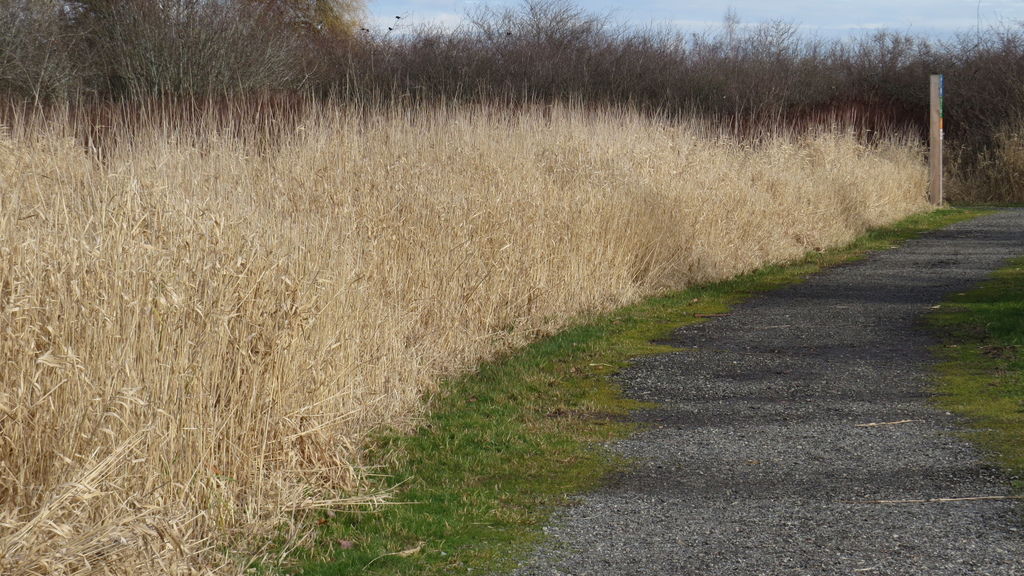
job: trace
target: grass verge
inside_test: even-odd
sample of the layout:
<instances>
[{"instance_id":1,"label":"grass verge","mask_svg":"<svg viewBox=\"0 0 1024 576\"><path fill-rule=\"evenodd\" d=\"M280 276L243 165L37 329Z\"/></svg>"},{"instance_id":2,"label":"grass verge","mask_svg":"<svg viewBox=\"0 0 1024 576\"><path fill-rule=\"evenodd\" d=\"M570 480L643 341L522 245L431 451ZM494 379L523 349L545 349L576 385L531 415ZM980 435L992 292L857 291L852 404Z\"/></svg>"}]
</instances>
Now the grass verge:
<instances>
[{"instance_id":1,"label":"grass verge","mask_svg":"<svg viewBox=\"0 0 1024 576\"><path fill-rule=\"evenodd\" d=\"M945 409L966 417L970 426L966 434L1009 471L1016 491L1024 493L1024 367L1024 258L1019 258L995 273L992 278L971 291L954 295L928 317L928 322L944 342L938 349L942 361L937 369L939 379L937 402Z\"/></svg>"},{"instance_id":2,"label":"grass verge","mask_svg":"<svg viewBox=\"0 0 1024 576\"><path fill-rule=\"evenodd\" d=\"M951 209L911 217L893 226L871 232L844 248L815 253L788 265L766 267L740 277L642 301L537 342L516 353L481 366L477 372L444 384L431 403L428 417L414 434L378 436L373 449L384 484L399 484L396 503L372 512L338 514L324 518L317 543L284 569L308 575L347 574L446 574L505 570L542 537L541 527L553 508L579 493L597 485L604 476L622 465L593 445L627 435L633 427L622 417L640 405L623 397L610 377L631 358L667 349L651 343L674 329L725 310L752 295L798 281L826 267L856 259L869 251L889 248L920 233L979 215L978 211Z\"/></svg>"}]
</instances>

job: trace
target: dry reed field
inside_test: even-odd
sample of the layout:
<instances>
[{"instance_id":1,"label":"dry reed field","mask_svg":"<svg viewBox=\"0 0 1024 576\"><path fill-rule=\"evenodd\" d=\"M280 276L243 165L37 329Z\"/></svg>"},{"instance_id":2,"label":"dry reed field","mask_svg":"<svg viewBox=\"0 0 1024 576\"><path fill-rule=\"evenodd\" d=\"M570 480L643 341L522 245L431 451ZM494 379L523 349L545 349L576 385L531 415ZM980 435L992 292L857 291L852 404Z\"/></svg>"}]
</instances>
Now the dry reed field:
<instances>
[{"instance_id":1,"label":"dry reed field","mask_svg":"<svg viewBox=\"0 0 1024 576\"><path fill-rule=\"evenodd\" d=\"M625 111L583 111L566 107L513 111L482 106L469 108L310 108L274 136L241 113L177 125L155 113L137 120L130 137L111 139L101 153L86 150L66 114L10 120L0 133L0 574L134 574L237 573L268 549L279 555L309 532L310 510L373 504L361 455L367 434L381 427L407 428L423 415L423 399L443 376L468 370L496 353L650 294L731 275L849 241L864 230L925 209L926 170L920 149L899 141L865 146L843 133L771 138L743 145L691 124L653 120Z\"/></svg>"}]
</instances>

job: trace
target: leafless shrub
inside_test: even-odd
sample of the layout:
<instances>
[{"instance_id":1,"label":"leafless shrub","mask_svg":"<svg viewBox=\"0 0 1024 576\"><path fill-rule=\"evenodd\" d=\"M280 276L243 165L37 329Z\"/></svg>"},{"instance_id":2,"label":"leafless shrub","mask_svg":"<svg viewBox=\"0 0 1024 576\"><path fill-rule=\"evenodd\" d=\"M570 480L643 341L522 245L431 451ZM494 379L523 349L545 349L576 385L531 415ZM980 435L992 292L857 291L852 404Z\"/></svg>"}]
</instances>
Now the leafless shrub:
<instances>
[{"instance_id":1,"label":"leafless shrub","mask_svg":"<svg viewBox=\"0 0 1024 576\"><path fill-rule=\"evenodd\" d=\"M302 89L309 71L304 31L289 25L278 10L256 4L243 7L240 2L202 2L195 0L173 0L162 2L147 0L94 1L76 18L76 26L86 31L89 60L87 68L95 74L85 82L100 92L118 95L180 94L201 96L237 93L254 93L285 89Z\"/></svg>"},{"instance_id":2,"label":"leafless shrub","mask_svg":"<svg viewBox=\"0 0 1024 576\"><path fill-rule=\"evenodd\" d=\"M0 94L6 93L38 102L65 95L75 84L77 80L71 58L71 33L66 27L60 3L52 0L0 0Z\"/></svg>"}]
</instances>

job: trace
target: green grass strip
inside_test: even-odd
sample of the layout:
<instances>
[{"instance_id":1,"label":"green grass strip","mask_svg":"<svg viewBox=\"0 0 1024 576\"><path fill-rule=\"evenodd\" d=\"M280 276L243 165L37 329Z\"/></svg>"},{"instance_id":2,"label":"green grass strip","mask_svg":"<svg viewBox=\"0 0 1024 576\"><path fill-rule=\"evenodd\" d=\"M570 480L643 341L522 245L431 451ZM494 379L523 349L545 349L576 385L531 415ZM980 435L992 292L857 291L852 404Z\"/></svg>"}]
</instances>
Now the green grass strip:
<instances>
[{"instance_id":1,"label":"green grass strip","mask_svg":"<svg viewBox=\"0 0 1024 576\"><path fill-rule=\"evenodd\" d=\"M1017 492L1024 493L1024 367L1024 257L995 273L992 278L973 290L952 296L941 308L928 315L928 321L944 343L937 349L942 362L937 369L939 383L937 401L943 408L966 417L970 427L966 435L1009 471Z\"/></svg>"},{"instance_id":2,"label":"green grass strip","mask_svg":"<svg viewBox=\"0 0 1024 576\"><path fill-rule=\"evenodd\" d=\"M731 280L700 286L643 301L539 341L511 355L485 364L475 373L442 384L421 427L411 435L388 435L376 438L370 460L378 463L385 485L400 484L394 503L379 510L325 515L319 540L285 567L285 571L310 575L367 574L423 575L499 571L510 568L543 537L541 528L556 505L564 504L574 495L595 487L622 464L594 445L626 436L634 429L623 417L639 404L624 398L610 377L632 358L668 350L651 342L679 327L701 321L703 315L721 313L754 294L799 281L823 268L862 257L867 251L889 248L918 234L978 215L977 211L950 209L912 217L894 226L871 232L844 248L812 254L786 266L770 266Z\"/></svg>"}]
</instances>

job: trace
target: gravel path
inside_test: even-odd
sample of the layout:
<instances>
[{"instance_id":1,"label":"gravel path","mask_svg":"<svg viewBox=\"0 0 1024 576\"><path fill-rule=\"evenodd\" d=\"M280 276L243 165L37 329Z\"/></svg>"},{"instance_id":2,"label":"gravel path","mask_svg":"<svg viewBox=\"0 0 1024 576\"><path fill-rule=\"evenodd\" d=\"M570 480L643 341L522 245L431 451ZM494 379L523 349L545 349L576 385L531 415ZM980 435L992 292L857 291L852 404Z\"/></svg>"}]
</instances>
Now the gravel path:
<instances>
[{"instance_id":1,"label":"gravel path","mask_svg":"<svg viewBox=\"0 0 1024 576\"><path fill-rule=\"evenodd\" d=\"M1024 254L1024 210L1011 209L942 230L894 249L814 276L804 283L759 296L735 308L729 316L679 330L669 340L679 351L637 361L619 377L629 396L658 403L658 408L635 415L649 427L611 448L636 463L631 470L557 515L547 529L551 541L515 571L515 575L834 575L1024 575L1024 506L1009 500L886 504L865 501L1008 495L1008 481L955 433L958 420L927 403L931 339L921 326L920 316L948 294L968 290L1013 256ZM910 421L877 427L861 424Z\"/></svg>"}]
</instances>

